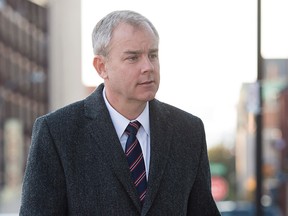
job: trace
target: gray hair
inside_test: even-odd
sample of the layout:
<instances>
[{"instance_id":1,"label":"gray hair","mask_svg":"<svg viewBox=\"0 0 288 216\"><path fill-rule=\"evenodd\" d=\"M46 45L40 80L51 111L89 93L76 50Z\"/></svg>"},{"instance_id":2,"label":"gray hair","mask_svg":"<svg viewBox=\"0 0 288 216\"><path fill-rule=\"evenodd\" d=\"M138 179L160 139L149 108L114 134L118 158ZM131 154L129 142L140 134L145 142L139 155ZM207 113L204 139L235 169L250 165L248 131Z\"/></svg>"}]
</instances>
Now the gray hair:
<instances>
[{"instance_id":1,"label":"gray hair","mask_svg":"<svg viewBox=\"0 0 288 216\"><path fill-rule=\"evenodd\" d=\"M123 11L115 11L110 13L103 18L98 22L94 28L92 35L92 43L94 55L99 55L108 56L109 51L108 47L110 43L114 29L121 23L126 23L136 27L145 26L149 26L159 41L159 36L157 31L153 24L145 17L138 13L133 11L125 10L121 10Z\"/></svg>"}]
</instances>

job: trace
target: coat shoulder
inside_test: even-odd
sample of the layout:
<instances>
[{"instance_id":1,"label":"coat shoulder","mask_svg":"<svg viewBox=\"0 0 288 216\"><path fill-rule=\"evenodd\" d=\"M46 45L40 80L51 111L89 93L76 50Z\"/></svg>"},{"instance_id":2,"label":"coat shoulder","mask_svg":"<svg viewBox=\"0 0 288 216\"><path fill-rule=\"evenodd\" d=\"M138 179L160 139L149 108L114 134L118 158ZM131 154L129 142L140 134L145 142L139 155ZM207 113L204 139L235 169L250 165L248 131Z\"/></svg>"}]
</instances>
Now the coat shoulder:
<instances>
[{"instance_id":1,"label":"coat shoulder","mask_svg":"<svg viewBox=\"0 0 288 216\"><path fill-rule=\"evenodd\" d=\"M190 113L186 111L172 105L162 102L158 100L154 100L152 104L152 106L156 107L161 113L161 114L165 115L165 117L168 121L173 122L180 122L186 124L198 124L202 125L203 124L202 119L197 116Z\"/></svg>"},{"instance_id":2,"label":"coat shoulder","mask_svg":"<svg viewBox=\"0 0 288 216\"><path fill-rule=\"evenodd\" d=\"M73 103L66 106L50 112L42 116L38 117L35 121L33 128L35 134L36 131L45 131L44 128L48 129L49 133L53 134L53 136L66 136L66 137L75 135L83 125L84 117L83 119L84 111L84 104L83 99L82 101L78 101Z\"/></svg>"},{"instance_id":3,"label":"coat shoulder","mask_svg":"<svg viewBox=\"0 0 288 216\"><path fill-rule=\"evenodd\" d=\"M67 122L68 123L70 123L74 121L80 117L83 116L84 110L84 102L85 101L81 100L68 105L46 114L46 115L40 117L40 118L44 118L51 124L59 124L60 122L64 124Z\"/></svg>"}]
</instances>

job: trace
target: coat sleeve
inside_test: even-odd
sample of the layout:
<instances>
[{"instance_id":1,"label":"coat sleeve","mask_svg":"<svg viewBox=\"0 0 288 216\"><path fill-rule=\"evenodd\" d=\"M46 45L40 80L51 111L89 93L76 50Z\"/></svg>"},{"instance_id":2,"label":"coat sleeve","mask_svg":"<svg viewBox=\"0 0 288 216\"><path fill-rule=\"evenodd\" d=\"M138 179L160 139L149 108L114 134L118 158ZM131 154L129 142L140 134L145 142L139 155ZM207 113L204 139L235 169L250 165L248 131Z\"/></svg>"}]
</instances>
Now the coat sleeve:
<instances>
[{"instance_id":1,"label":"coat sleeve","mask_svg":"<svg viewBox=\"0 0 288 216\"><path fill-rule=\"evenodd\" d=\"M212 196L211 189L211 177L208 158L206 141L204 127L202 122L201 120L202 125L201 129L203 132L202 143L202 147L199 165L198 168L197 176L189 197L187 215L191 215L212 216L216 216L221 215L219 212L215 202Z\"/></svg>"},{"instance_id":2,"label":"coat sleeve","mask_svg":"<svg viewBox=\"0 0 288 216\"><path fill-rule=\"evenodd\" d=\"M67 208L66 189L64 174L63 168L53 139L50 133L45 117L41 117L35 121L32 134L32 140L25 172L24 176L21 201L20 214L21 216L42 215L52 216L57 215L57 216L66 215Z\"/></svg>"}]
</instances>

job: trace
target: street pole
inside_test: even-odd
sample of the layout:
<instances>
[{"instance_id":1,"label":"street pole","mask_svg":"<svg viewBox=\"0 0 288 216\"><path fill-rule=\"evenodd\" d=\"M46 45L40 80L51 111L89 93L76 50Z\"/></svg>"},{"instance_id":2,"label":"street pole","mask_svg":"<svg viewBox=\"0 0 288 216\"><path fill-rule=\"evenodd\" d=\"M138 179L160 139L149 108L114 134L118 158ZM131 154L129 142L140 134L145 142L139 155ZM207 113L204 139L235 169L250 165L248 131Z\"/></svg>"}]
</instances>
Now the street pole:
<instances>
[{"instance_id":1,"label":"street pole","mask_svg":"<svg viewBox=\"0 0 288 216\"><path fill-rule=\"evenodd\" d=\"M262 173L262 163L263 165L262 156L262 126L263 128L262 120L262 116L263 112L262 108L263 104L262 95L262 82L263 78L262 67L261 44L261 0L256 0L258 1L257 10L257 63L258 66L257 71L257 79L259 90L259 108L255 118L256 120L256 151L255 149L256 155L256 191L255 196L256 212L256 216L263 216L263 208L261 203L262 193L262 182L263 178Z\"/></svg>"}]
</instances>

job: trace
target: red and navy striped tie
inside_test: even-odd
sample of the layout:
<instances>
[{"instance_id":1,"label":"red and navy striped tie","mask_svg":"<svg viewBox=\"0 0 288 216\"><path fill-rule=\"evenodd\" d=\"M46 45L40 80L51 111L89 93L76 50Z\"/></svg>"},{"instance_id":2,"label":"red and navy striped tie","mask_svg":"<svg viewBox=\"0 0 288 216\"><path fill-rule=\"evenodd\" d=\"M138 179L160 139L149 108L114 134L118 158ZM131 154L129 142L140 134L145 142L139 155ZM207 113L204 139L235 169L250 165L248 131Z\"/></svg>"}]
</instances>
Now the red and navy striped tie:
<instances>
[{"instance_id":1,"label":"red and navy striped tie","mask_svg":"<svg viewBox=\"0 0 288 216\"><path fill-rule=\"evenodd\" d=\"M133 121L135 122L130 122L125 131L127 133L128 137L126 144L125 151L129 166L132 178L133 181L138 193L140 200L141 204L143 205L146 193L147 187L147 183L145 166L142 152L141 147L137 138L136 135L141 125L138 121Z\"/></svg>"}]
</instances>

